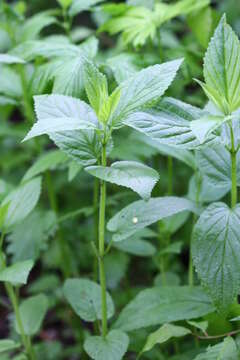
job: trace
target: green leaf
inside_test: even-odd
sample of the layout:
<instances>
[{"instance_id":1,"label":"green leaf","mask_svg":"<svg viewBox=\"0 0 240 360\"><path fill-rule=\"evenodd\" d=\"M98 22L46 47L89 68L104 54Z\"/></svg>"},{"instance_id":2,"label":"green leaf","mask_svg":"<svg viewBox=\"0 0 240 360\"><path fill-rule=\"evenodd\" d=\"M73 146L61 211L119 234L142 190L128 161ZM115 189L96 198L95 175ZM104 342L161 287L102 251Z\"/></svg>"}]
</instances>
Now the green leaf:
<instances>
[{"instance_id":1,"label":"green leaf","mask_svg":"<svg viewBox=\"0 0 240 360\"><path fill-rule=\"evenodd\" d=\"M140 69L137 65L137 62L138 58L134 55L136 54L126 53L122 53L118 55L111 58L107 59L107 63L112 70L115 78L118 84L119 84L124 81L135 75Z\"/></svg>"},{"instance_id":2,"label":"green leaf","mask_svg":"<svg viewBox=\"0 0 240 360\"><path fill-rule=\"evenodd\" d=\"M157 102L171 84L175 77L179 68L182 63L182 59L178 59L161 64L150 66L138 72L127 80L120 84L121 94L120 99L116 108L109 120L113 127L117 127L132 113L144 106L149 106L153 101Z\"/></svg>"},{"instance_id":3,"label":"green leaf","mask_svg":"<svg viewBox=\"0 0 240 360\"><path fill-rule=\"evenodd\" d=\"M28 40L32 40L36 38L42 29L56 22L56 18L50 15L46 12L42 12L35 15L31 17L25 21L24 22L17 33L18 42L23 42Z\"/></svg>"},{"instance_id":4,"label":"green leaf","mask_svg":"<svg viewBox=\"0 0 240 360\"><path fill-rule=\"evenodd\" d=\"M145 351L150 351L155 345L164 343L168 341L170 339L174 337L178 338L182 337L192 333L191 332L190 330L184 327L171 324L165 324L162 326L157 330L149 335L145 344L141 352L142 353L147 352Z\"/></svg>"},{"instance_id":5,"label":"green leaf","mask_svg":"<svg viewBox=\"0 0 240 360\"><path fill-rule=\"evenodd\" d=\"M102 107L105 103L108 97L108 88L107 79L105 75L100 72L94 64L88 61L87 61L84 67L84 71L85 87L88 98L90 103L92 107L95 111L98 116L100 112L100 111Z\"/></svg>"},{"instance_id":6,"label":"green leaf","mask_svg":"<svg viewBox=\"0 0 240 360\"><path fill-rule=\"evenodd\" d=\"M40 329L42 323L47 311L48 307L48 300L46 296L42 294L40 294L29 298L21 303L19 308L20 314L22 321L25 335L27 335L31 336L36 334ZM18 326L15 320L15 328L19 335L20 334L21 334Z\"/></svg>"},{"instance_id":7,"label":"green leaf","mask_svg":"<svg viewBox=\"0 0 240 360\"><path fill-rule=\"evenodd\" d=\"M72 4L73 0L57 0L60 5L65 9L66 9Z\"/></svg>"},{"instance_id":8,"label":"green leaf","mask_svg":"<svg viewBox=\"0 0 240 360\"><path fill-rule=\"evenodd\" d=\"M3 201L1 205L1 209L4 205L9 204L7 214L5 218L4 227L9 227L21 221L29 215L29 213L33 210L37 203L40 195L41 189L41 179L42 178L38 177L24 183L10 193Z\"/></svg>"},{"instance_id":9,"label":"green leaf","mask_svg":"<svg viewBox=\"0 0 240 360\"><path fill-rule=\"evenodd\" d=\"M104 265L105 269L106 277L107 288L112 289L116 289L122 279L125 275L127 270L129 259L127 255L123 253L119 252L115 252L113 253L107 254L104 258Z\"/></svg>"},{"instance_id":10,"label":"green leaf","mask_svg":"<svg viewBox=\"0 0 240 360\"><path fill-rule=\"evenodd\" d=\"M38 175L43 173L48 170L52 170L56 169L59 165L66 163L67 159L68 159L66 155L62 152L58 150L53 150L49 151L40 157L28 170L24 176L23 181L28 180Z\"/></svg>"},{"instance_id":11,"label":"green leaf","mask_svg":"<svg viewBox=\"0 0 240 360\"><path fill-rule=\"evenodd\" d=\"M156 107L149 111L138 111L129 116L124 120L124 124L131 127L136 130L141 132L153 139L156 140L162 144L167 145L175 146L181 149L193 149L199 146L199 142L193 133L190 125L192 121L201 118L203 111L197 108L172 98L164 98Z\"/></svg>"},{"instance_id":12,"label":"green leaf","mask_svg":"<svg viewBox=\"0 0 240 360\"><path fill-rule=\"evenodd\" d=\"M85 321L93 322L102 317L101 308L101 287L96 283L92 281L85 279L68 279L65 283L63 289L64 295L73 308L77 315L81 317ZM108 319L112 317L114 313L114 305L112 300L109 294L107 294L107 301Z\"/></svg>"},{"instance_id":13,"label":"green leaf","mask_svg":"<svg viewBox=\"0 0 240 360\"><path fill-rule=\"evenodd\" d=\"M121 331L117 330L111 330L107 335L105 339L99 336L92 336L88 337L84 344L84 348L87 353L92 359L97 360L121 360L126 352L129 344L129 340L127 335Z\"/></svg>"},{"instance_id":14,"label":"green leaf","mask_svg":"<svg viewBox=\"0 0 240 360\"><path fill-rule=\"evenodd\" d=\"M0 64L1 81L0 84L0 94L15 99L21 98L22 94L22 88L20 78L16 71L13 69L5 65Z\"/></svg>"},{"instance_id":15,"label":"green leaf","mask_svg":"<svg viewBox=\"0 0 240 360\"><path fill-rule=\"evenodd\" d=\"M190 127L193 133L197 138L201 144L205 142L214 131L220 127L223 123L224 122L228 120L228 118L225 118L221 116L205 115L205 116L197 120L195 120L191 122Z\"/></svg>"},{"instance_id":16,"label":"green leaf","mask_svg":"<svg viewBox=\"0 0 240 360\"><path fill-rule=\"evenodd\" d=\"M193 237L192 254L195 267L202 282L207 289L217 307L222 311L226 311L233 302L240 289L240 261L237 255L240 250L240 233L236 230L240 225L240 208L239 206L234 209L230 209L225 203L214 203L209 206L201 215L194 228Z\"/></svg>"},{"instance_id":17,"label":"green leaf","mask_svg":"<svg viewBox=\"0 0 240 360\"><path fill-rule=\"evenodd\" d=\"M50 137L58 147L79 164L83 166L89 166L95 164L98 160L101 153L101 144L97 135L94 130L75 130L73 131L67 131L63 132L51 133Z\"/></svg>"},{"instance_id":18,"label":"green leaf","mask_svg":"<svg viewBox=\"0 0 240 360\"><path fill-rule=\"evenodd\" d=\"M24 63L26 62L22 59L18 57L7 54L0 54L0 63L14 64L19 63Z\"/></svg>"},{"instance_id":19,"label":"green leaf","mask_svg":"<svg viewBox=\"0 0 240 360\"><path fill-rule=\"evenodd\" d=\"M90 10L92 6L96 5L106 0L73 0L73 2L70 8L69 13L70 16L74 16L83 11Z\"/></svg>"},{"instance_id":20,"label":"green leaf","mask_svg":"<svg viewBox=\"0 0 240 360\"><path fill-rule=\"evenodd\" d=\"M206 331L208 327L208 321L189 321L191 320L187 321L188 324L202 331L202 332L206 332Z\"/></svg>"},{"instance_id":21,"label":"green leaf","mask_svg":"<svg viewBox=\"0 0 240 360\"><path fill-rule=\"evenodd\" d=\"M214 308L208 295L199 287L177 286L169 287L171 286L162 286L143 290L123 309L114 325L114 328L126 331L130 331L144 327L163 324L167 322L171 322L196 318L203 316L214 311Z\"/></svg>"},{"instance_id":22,"label":"green leaf","mask_svg":"<svg viewBox=\"0 0 240 360\"><path fill-rule=\"evenodd\" d=\"M213 95L214 103L226 114L230 114L240 106L239 94L240 88L240 44L237 36L226 22L226 18L224 14L207 49L204 61L204 75L206 86L215 91L217 96Z\"/></svg>"},{"instance_id":23,"label":"green leaf","mask_svg":"<svg viewBox=\"0 0 240 360\"><path fill-rule=\"evenodd\" d=\"M71 161L69 165L68 176L68 181L71 182L79 173L82 169L83 168L82 165L79 164L75 161Z\"/></svg>"},{"instance_id":24,"label":"green leaf","mask_svg":"<svg viewBox=\"0 0 240 360\"><path fill-rule=\"evenodd\" d=\"M148 201L140 200L133 203L124 208L119 212L108 222L107 227L109 231L114 232L113 237L113 241L122 241L141 229L152 224L157 221L170 216L181 212L186 210L195 212L197 210L192 202L186 199L175 197L160 197L158 198L152 198Z\"/></svg>"},{"instance_id":25,"label":"green leaf","mask_svg":"<svg viewBox=\"0 0 240 360\"><path fill-rule=\"evenodd\" d=\"M83 129L96 128L97 126L97 119L95 114L88 104L82 101L67 96L59 95L43 95L34 97L35 105L35 109L38 121L34 125L23 141L25 141L37 136L44 134L49 134L63 131Z\"/></svg>"},{"instance_id":26,"label":"green leaf","mask_svg":"<svg viewBox=\"0 0 240 360\"><path fill-rule=\"evenodd\" d=\"M239 356L238 355L237 347L234 341L231 337L226 337L223 342L220 343L214 346L209 346L205 353L199 354L196 358L195 356L194 360L238 360Z\"/></svg>"},{"instance_id":27,"label":"green leaf","mask_svg":"<svg viewBox=\"0 0 240 360\"><path fill-rule=\"evenodd\" d=\"M136 256L148 257L152 256L156 253L156 249L152 244L151 242L144 240L144 237L148 237L148 230L151 231L147 228L146 228L124 240L119 242L116 242L112 245L116 248L120 250ZM154 237L155 235L153 232L153 236L150 231L150 237Z\"/></svg>"},{"instance_id":28,"label":"green leaf","mask_svg":"<svg viewBox=\"0 0 240 360\"><path fill-rule=\"evenodd\" d=\"M175 242L169 245L163 249L159 251L160 256L161 255L170 254L180 254L182 249L182 245L183 245L181 241L177 242Z\"/></svg>"},{"instance_id":29,"label":"green leaf","mask_svg":"<svg viewBox=\"0 0 240 360\"><path fill-rule=\"evenodd\" d=\"M111 167L95 166L87 167L85 170L92 175L98 178L118 185L127 187L138 193L142 198L146 200L150 198L152 190L159 178L158 173L153 169L141 163L130 161L122 161L120 162L116 162L111 165Z\"/></svg>"},{"instance_id":30,"label":"green leaf","mask_svg":"<svg viewBox=\"0 0 240 360\"><path fill-rule=\"evenodd\" d=\"M0 340L0 353L7 352L18 349L20 346L20 344L15 342L15 341L8 339L4 340Z\"/></svg>"},{"instance_id":31,"label":"green leaf","mask_svg":"<svg viewBox=\"0 0 240 360\"><path fill-rule=\"evenodd\" d=\"M34 265L33 261L31 260L26 260L28 261L19 262L7 267L1 271L0 272L0 281L7 282L9 282L13 284L26 284L30 272Z\"/></svg>"}]
</instances>

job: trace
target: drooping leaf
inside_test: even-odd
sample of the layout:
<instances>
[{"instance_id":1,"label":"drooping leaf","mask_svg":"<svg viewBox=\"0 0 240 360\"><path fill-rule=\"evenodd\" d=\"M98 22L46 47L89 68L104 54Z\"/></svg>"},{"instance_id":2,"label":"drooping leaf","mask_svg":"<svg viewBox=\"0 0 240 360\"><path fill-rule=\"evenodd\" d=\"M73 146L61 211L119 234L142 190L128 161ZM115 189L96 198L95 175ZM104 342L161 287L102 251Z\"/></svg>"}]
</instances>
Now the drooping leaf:
<instances>
[{"instance_id":1,"label":"drooping leaf","mask_svg":"<svg viewBox=\"0 0 240 360\"><path fill-rule=\"evenodd\" d=\"M8 339L4 340L0 340L0 353L2 353L12 351L17 349L21 346L20 344L15 342L15 341Z\"/></svg>"},{"instance_id":2,"label":"drooping leaf","mask_svg":"<svg viewBox=\"0 0 240 360\"><path fill-rule=\"evenodd\" d=\"M152 198L148 201L140 200L133 203L124 208L113 217L108 223L107 227L109 231L114 232L113 237L113 241L119 241L123 240L127 238L144 227L148 226L157 221L175 214L186 210L195 212L197 210L192 202L183 198L173 197L161 197L157 198Z\"/></svg>"},{"instance_id":3,"label":"drooping leaf","mask_svg":"<svg viewBox=\"0 0 240 360\"><path fill-rule=\"evenodd\" d=\"M162 326L157 330L149 335L146 342L141 352L142 353L147 352L145 351L150 351L155 345L164 343L168 341L170 339L174 337L178 338L191 334L190 330L184 327L171 324L165 324Z\"/></svg>"},{"instance_id":4,"label":"drooping leaf","mask_svg":"<svg viewBox=\"0 0 240 360\"><path fill-rule=\"evenodd\" d=\"M73 2L70 8L69 12L70 16L74 16L83 11L89 10L92 6L96 5L104 1L105 0L73 0Z\"/></svg>"},{"instance_id":5,"label":"drooping leaf","mask_svg":"<svg viewBox=\"0 0 240 360\"><path fill-rule=\"evenodd\" d=\"M95 131L93 130L73 130L75 131L70 131L51 133L50 137L58 147L79 164L83 166L89 166L95 164L98 160L101 153L101 144Z\"/></svg>"},{"instance_id":6,"label":"drooping leaf","mask_svg":"<svg viewBox=\"0 0 240 360\"><path fill-rule=\"evenodd\" d=\"M33 267L34 264L32 260L26 260L28 261L19 262L7 267L4 269L0 271L0 281L7 282L9 282L13 284L26 284L30 272Z\"/></svg>"},{"instance_id":7,"label":"drooping leaf","mask_svg":"<svg viewBox=\"0 0 240 360\"><path fill-rule=\"evenodd\" d=\"M225 114L230 114L239 107L240 103L239 96L238 96L240 88L240 44L237 36L226 22L226 18L224 14L220 22L208 47L204 62L204 76L206 84L205 87L213 95L211 99Z\"/></svg>"},{"instance_id":8,"label":"drooping leaf","mask_svg":"<svg viewBox=\"0 0 240 360\"><path fill-rule=\"evenodd\" d=\"M97 127L97 119L95 114L88 104L82 101L67 96L59 95L43 95L34 97L35 103L35 108L37 116L37 121L27 135L24 140L25 141L37 136L44 134L49 134L63 131L83 129L92 129Z\"/></svg>"},{"instance_id":9,"label":"drooping leaf","mask_svg":"<svg viewBox=\"0 0 240 360\"><path fill-rule=\"evenodd\" d=\"M141 196L145 200L150 198L152 190L159 178L158 173L153 169L141 163L130 161L122 161L120 162L116 162L111 165L111 167L95 166L91 166L86 168L85 170L92 175L98 178L112 183L130 188Z\"/></svg>"},{"instance_id":10,"label":"drooping leaf","mask_svg":"<svg viewBox=\"0 0 240 360\"><path fill-rule=\"evenodd\" d=\"M182 320L197 318L205 315L214 311L214 307L212 304L210 299L207 295L200 287L174 286L172 287L166 286L164 287L156 287L144 290L139 293L136 298L131 301L121 312L114 326L115 329L119 329L125 331L130 331L144 327L163 324L167 322L172 322Z\"/></svg>"},{"instance_id":11,"label":"drooping leaf","mask_svg":"<svg viewBox=\"0 0 240 360\"><path fill-rule=\"evenodd\" d=\"M231 210L225 203L213 203L203 212L194 228L193 237L192 254L195 267L202 282L207 289L217 307L222 311L226 311L233 301L239 292L240 288L240 261L237 255L240 250L240 236L237 230L240 225L240 207Z\"/></svg>"},{"instance_id":12,"label":"drooping leaf","mask_svg":"<svg viewBox=\"0 0 240 360\"><path fill-rule=\"evenodd\" d=\"M171 61L161 64L153 65L138 72L127 80L120 84L121 94L120 99L116 108L109 120L113 127L117 127L132 113L138 110L144 106L147 106L154 101L157 102L171 84L174 79L179 68L182 62L182 58L178 60Z\"/></svg>"},{"instance_id":13,"label":"drooping leaf","mask_svg":"<svg viewBox=\"0 0 240 360\"><path fill-rule=\"evenodd\" d=\"M213 346L209 346L205 353L202 353L193 359L195 360L237 360L239 356L238 355L237 347L232 337L226 337L223 342Z\"/></svg>"},{"instance_id":14,"label":"drooping leaf","mask_svg":"<svg viewBox=\"0 0 240 360\"><path fill-rule=\"evenodd\" d=\"M87 353L91 358L95 360L121 360L126 352L128 347L129 340L127 335L123 332L118 330L111 330L107 335L105 339L99 336L94 336L88 337L84 344L84 348Z\"/></svg>"},{"instance_id":15,"label":"drooping leaf","mask_svg":"<svg viewBox=\"0 0 240 360\"><path fill-rule=\"evenodd\" d=\"M143 133L153 139L158 141L162 144L176 146L181 149L193 149L197 147L199 143L190 126L191 122L200 118L203 116L203 111L199 109L175 99L171 98L164 98L153 110L145 111L138 111L129 116L124 120L124 124L129 126Z\"/></svg>"},{"instance_id":16,"label":"drooping leaf","mask_svg":"<svg viewBox=\"0 0 240 360\"><path fill-rule=\"evenodd\" d=\"M48 170L53 170L57 168L60 165L66 162L68 158L67 157L64 153L58 150L52 150L41 156L28 170L24 176L23 180L28 180L38 175L43 173Z\"/></svg>"},{"instance_id":17,"label":"drooping leaf","mask_svg":"<svg viewBox=\"0 0 240 360\"><path fill-rule=\"evenodd\" d=\"M22 59L18 57L7 54L0 54L0 63L14 64L19 63L24 63L26 62Z\"/></svg>"},{"instance_id":18,"label":"drooping leaf","mask_svg":"<svg viewBox=\"0 0 240 360\"><path fill-rule=\"evenodd\" d=\"M124 240L119 242L115 242L113 245L115 248L133 255L145 257L153 256L156 252L156 249L152 243L144 239L146 237L152 237L156 236L155 234L151 232L148 228L146 228Z\"/></svg>"},{"instance_id":19,"label":"drooping leaf","mask_svg":"<svg viewBox=\"0 0 240 360\"><path fill-rule=\"evenodd\" d=\"M20 305L19 309L22 322L24 330L25 335L32 335L36 334L39 330L40 328L47 311L48 307L48 300L46 296L42 294L41 294L34 296L27 299L23 301ZM18 333L21 334L18 326L15 320L15 328Z\"/></svg>"},{"instance_id":20,"label":"drooping leaf","mask_svg":"<svg viewBox=\"0 0 240 360\"><path fill-rule=\"evenodd\" d=\"M85 279L69 279L65 282L63 290L64 295L75 311L83 320L87 321L92 322L102 317L101 308L101 287L96 283L92 281ZM107 294L107 304L108 318L112 317L114 313L114 305L112 300L109 294Z\"/></svg>"},{"instance_id":21,"label":"drooping leaf","mask_svg":"<svg viewBox=\"0 0 240 360\"><path fill-rule=\"evenodd\" d=\"M2 202L1 207L7 204L9 204L6 217L5 216L4 227L7 228L21 221L26 218L29 213L33 210L37 203L40 195L41 189L41 178L37 177L27 182L25 182L16 189L11 192Z\"/></svg>"},{"instance_id":22,"label":"drooping leaf","mask_svg":"<svg viewBox=\"0 0 240 360\"><path fill-rule=\"evenodd\" d=\"M30 40L34 40L38 35L42 29L56 22L56 18L46 12L42 12L35 15L26 20L20 28L20 29L18 33L17 32L18 42L22 42Z\"/></svg>"}]
</instances>

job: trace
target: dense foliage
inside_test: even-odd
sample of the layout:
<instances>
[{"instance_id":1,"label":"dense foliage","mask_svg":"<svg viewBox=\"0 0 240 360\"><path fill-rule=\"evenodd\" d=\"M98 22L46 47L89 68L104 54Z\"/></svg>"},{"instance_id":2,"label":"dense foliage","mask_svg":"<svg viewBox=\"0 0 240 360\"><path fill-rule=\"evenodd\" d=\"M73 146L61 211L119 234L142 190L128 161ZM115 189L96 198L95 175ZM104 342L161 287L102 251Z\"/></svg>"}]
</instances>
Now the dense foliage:
<instances>
[{"instance_id":1,"label":"dense foliage","mask_svg":"<svg viewBox=\"0 0 240 360\"><path fill-rule=\"evenodd\" d=\"M0 207L0 360L68 360L83 359L106 360L136 359L169 360L240 360L240 306L237 301L240 291L240 206L238 202L240 138L240 7L236 1L184 0L173 1L149 0L130 0L123 2L98 0L16 1L12 3L2 0L0 4L0 123L1 150Z\"/></svg>"}]
</instances>

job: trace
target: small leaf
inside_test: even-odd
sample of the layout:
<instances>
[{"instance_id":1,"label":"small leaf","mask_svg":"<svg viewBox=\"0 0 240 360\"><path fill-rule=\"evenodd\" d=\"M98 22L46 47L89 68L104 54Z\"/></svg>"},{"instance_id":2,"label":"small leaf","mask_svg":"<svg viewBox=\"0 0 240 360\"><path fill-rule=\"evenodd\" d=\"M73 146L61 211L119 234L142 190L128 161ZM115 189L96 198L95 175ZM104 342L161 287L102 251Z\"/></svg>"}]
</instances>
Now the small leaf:
<instances>
[{"instance_id":1,"label":"small leaf","mask_svg":"<svg viewBox=\"0 0 240 360\"><path fill-rule=\"evenodd\" d=\"M97 360L122 360L124 355L128 349L129 340L127 335L121 331L117 330L113 330L108 333L105 339L99 336L91 336L86 340L84 344L84 348L87 353L92 359Z\"/></svg>"},{"instance_id":2,"label":"small leaf","mask_svg":"<svg viewBox=\"0 0 240 360\"><path fill-rule=\"evenodd\" d=\"M37 136L44 134L49 134L62 131L95 128L97 127L97 119L95 114L88 104L82 101L67 96L59 95L42 95L34 97L35 103L35 109L38 121L34 125L23 141L25 141Z\"/></svg>"},{"instance_id":3,"label":"small leaf","mask_svg":"<svg viewBox=\"0 0 240 360\"><path fill-rule=\"evenodd\" d=\"M135 202L131 204L124 208L119 212L108 222L107 227L109 231L114 232L113 237L113 241L121 241L127 238L136 232L145 227L150 225L155 222L162 219L181 212L186 210L196 212L197 210L192 202L188 200L183 198L173 197L160 197L158 198L152 198L147 201L141 200Z\"/></svg>"},{"instance_id":4,"label":"small leaf","mask_svg":"<svg viewBox=\"0 0 240 360\"><path fill-rule=\"evenodd\" d=\"M103 2L105 0L73 0L73 2L70 8L69 13L70 16L74 16L83 11L89 10L92 6L96 5L99 3Z\"/></svg>"},{"instance_id":5,"label":"small leaf","mask_svg":"<svg viewBox=\"0 0 240 360\"><path fill-rule=\"evenodd\" d=\"M187 321L188 324L196 328L201 330L202 332L206 332L206 331L208 327L208 321L189 321L191 320Z\"/></svg>"},{"instance_id":6,"label":"small leaf","mask_svg":"<svg viewBox=\"0 0 240 360\"><path fill-rule=\"evenodd\" d=\"M47 311L48 307L48 300L46 296L42 294L41 294L34 296L27 299L22 302L19 308L20 312L20 314L23 325L25 335L34 335L38 332L40 328ZM19 335L21 333L17 324L15 320L15 328Z\"/></svg>"},{"instance_id":7,"label":"small leaf","mask_svg":"<svg viewBox=\"0 0 240 360\"><path fill-rule=\"evenodd\" d=\"M92 281L85 279L69 279L65 282L63 290L64 295L73 308L77 315L86 321L92 322L102 317L101 308L101 287L96 283ZM107 302L108 318L112 317L114 313L114 305L112 300L109 294L107 294Z\"/></svg>"},{"instance_id":8,"label":"small leaf","mask_svg":"<svg viewBox=\"0 0 240 360\"><path fill-rule=\"evenodd\" d=\"M85 170L92 175L98 178L112 183L130 188L141 196L145 200L150 198L152 190L159 178L158 173L153 169L141 163L136 162L132 161L122 161L120 162L116 162L111 165L111 167L95 166L87 167Z\"/></svg>"},{"instance_id":9,"label":"small leaf","mask_svg":"<svg viewBox=\"0 0 240 360\"><path fill-rule=\"evenodd\" d=\"M147 341L142 350L141 353L143 353L147 351L150 351L155 345L164 343L166 342L173 337L179 338L185 336L192 333L191 332L190 330L184 327L171 324L164 324L164 325L159 328L159 329L152 333L148 336Z\"/></svg>"},{"instance_id":10,"label":"small leaf","mask_svg":"<svg viewBox=\"0 0 240 360\"><path fill-rule=\"evenodd\" d=\"M13 284L26 284L30 272L34 265L33 261L31 260L26 260L28 261L19 262L7 267L1 271L0 272L0 281L7 282L9 282Z\"/></svg>"},{"instance_id":11,"label":"small leaf","mask_svg":"<svg viewBox=\"0 0 240 360\"><path fill-rule=\"evenodd\" d=\"M148 237L148 228L146 228L124 240L119 242L116 242L112 245L116 248L120 250L136 256L140 256L145 257L153 256L156 252L156 248L153 246L151 242L144 240L144 237ZM149 235L152 237L156 236L155 235L154 232L153 235Z\"/></svg>"},{"instance_id":12,"label":"small leaf","mask_svg":"<svg viewBox=\"0 0 240 360\"><path fill-rule=\"evenodd\" d=\"M26 62L22 59L18 57L12 55L6 54L0 54L0 63L14 64L19 63L24 63Z\"/></svg>"},{"instance_id":13,"label":"small leaf","mask_svg":"<svg viewBox=\"0 0 240 360\"><path fill-rule=\"evenodd\" d=\"M230 337L226 337L223 342L220 343L214 346L209 346L206 351L205 353L199 354L196 358L195 356L194 360L238 360L238 357L239 358L236 344L232 338Z\"/></svg>"},{"instance_id":14,"label":"small leaf","mask_svg":"<svg viewBox=\"0 0 240 360\"><path fill-rule=\"evenodd\" d=\"M18 349L21 345L20 344L15 342L15 341L8 339L4 340L0 340L0 353L7 352Z\"/></svg>"},{"instance_id":15,"label":"small leaf","mask_svg":"<svg viewBox=\"0 0 240 360\"><path fill-rule=\"evenodd\" d=\"M4 227L9 227L23 220L33 210L37 203L40 195L41 187L41 178L37 177L21 185L16 189L9 194L3 201L1 205L1 208L9 203L6 218L5 216Z\"/></svg>"},{"instance_id":16,"label":"small leaf","mask_svg":"<svg viewBox=\"0 0 240 360\"><path fill-rule=\"evenodd\" d=\"M229 120L226 118L218 116L207 115L197 120L192 121L190 125L191 128L194 134L198 139L201 144L205 142L212 133L213 132L219 127L223 124L223 122Z\"/></svg>"},{"instance_id":17,"label":"small leaf","mask_svg":"<svg viewBox=\"0 0 240 360\"><path fill-rule=\"evenodd\" d=\"M207 289L217 307L222 311L226 311L233 302L240 290L240 260L237 255L240 251L240 234L237 230L240 225L240 207L238 206L234 209L230 209L225 203L213 203L202 213L194 228L193 235L192 256L198 274L204 285Z\"/></svg>"},{"instance_id":18,"label":"small leaf","mask_svg":"<svg viewBox=\"0 0 240 360\"><path fill-rule=\"evenodd\" d=\"M206 315L206 314L214 312L215 308L212 304L210 299L206 293L199 287L177 286L161 286L143 290L123 309L114 325L114 329L119 329L125 331L130 331L149 326L159 325L165 323L196 318Z\"/></svg>"}]
</instances>

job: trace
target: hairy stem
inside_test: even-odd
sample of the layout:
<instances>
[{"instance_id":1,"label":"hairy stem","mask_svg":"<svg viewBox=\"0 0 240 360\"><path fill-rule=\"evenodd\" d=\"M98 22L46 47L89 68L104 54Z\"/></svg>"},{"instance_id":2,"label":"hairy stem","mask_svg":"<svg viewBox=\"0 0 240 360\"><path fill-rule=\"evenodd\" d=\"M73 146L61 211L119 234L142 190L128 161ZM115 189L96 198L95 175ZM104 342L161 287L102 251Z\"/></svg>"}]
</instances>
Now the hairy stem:
<instances>
[{"instance_id":1,"label":"hairy stem","mask_svg":"<svg viewBox=\"0 0 240 360\"><path fill-rule=\"evenodd\" d=\"M107 311L106 288L106 279L104 265L105 242L105 217L106 195L106 182L101 180L100 185L100 196L99 219L99 245L98 243L99 249L99 273L101 289L101 293L102 315L102 337L105 338L107 334ZM102 149L102 158L101 165L105 167L107 162L106 155L106 145L104 142Z\"/></svg>"},{"instance_id":2,"label":"hairy stem","mask_svg":"<svg viewBox=\"0 0 240 360\"><path fill-rule=\"evenodd\" d=\"M233 129L231 125L230 127L231 139L231 152L230 150L231 156L231 177L232 181L231 196L231 207L233 208L236 206L237 202L237 152L235 148L234 139Z\"/></svg>"}]
</instances>

